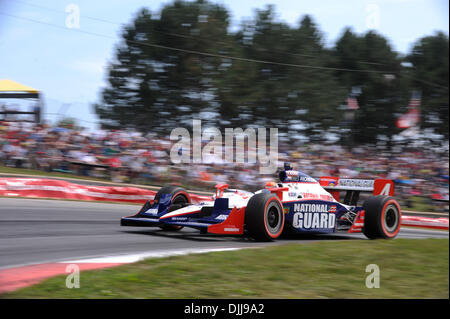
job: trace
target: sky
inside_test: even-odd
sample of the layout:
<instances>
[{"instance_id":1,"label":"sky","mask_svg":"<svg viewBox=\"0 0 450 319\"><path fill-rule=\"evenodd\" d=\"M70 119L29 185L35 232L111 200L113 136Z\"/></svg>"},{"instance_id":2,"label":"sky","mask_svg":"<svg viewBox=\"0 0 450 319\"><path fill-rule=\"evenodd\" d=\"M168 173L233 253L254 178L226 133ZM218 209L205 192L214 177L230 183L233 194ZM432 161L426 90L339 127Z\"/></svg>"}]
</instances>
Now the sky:
<instances>
[{"instance_id":1,"label":"sky","mask_svg":"<svg viewBox=\"0 0 450 319\"><path fill-rule=\"evenodd\" d=\"M0 79L9 79L39 89L43 94L44 108L44 118L51 123L64 116L77 118L80 124L92 130L97 128L98 119L90 106L100 99L101 88L105 86L106 75L105 67L112 59L123 25L129 23L140 8L145 7L155 14L165 5L173 1L140 0L0 0ZM295 26L304 14L310 14L322 32L327 46L332 46L339 37L345 27L351 27L353 31L362 34L372 29L388 38L393 49L403 54L407 53L417 39L441 31L449 35L449 0L271 0L212 0L211 2L223 4L231 14L230 31L236 30L243 19L250 19L254 14L254 9L262 9L268 4L273 4L279 20Z\"/></svg>"}]
</instances>

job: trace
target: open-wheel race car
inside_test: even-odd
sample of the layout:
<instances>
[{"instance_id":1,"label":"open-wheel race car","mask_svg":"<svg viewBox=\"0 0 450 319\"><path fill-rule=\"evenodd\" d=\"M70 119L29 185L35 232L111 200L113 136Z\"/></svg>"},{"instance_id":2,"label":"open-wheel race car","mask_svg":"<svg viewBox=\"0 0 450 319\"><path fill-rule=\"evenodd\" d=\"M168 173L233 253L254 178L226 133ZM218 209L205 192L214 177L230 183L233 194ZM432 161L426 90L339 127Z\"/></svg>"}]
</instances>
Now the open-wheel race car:
<instances>
[{"instance_id":1,"label":"open-wheel race car","mask_svg":"<svg viewBox=\"0 0 450 319\"><path fill-rule=\"evenodd\" d=\"M121 226L152 226L174 231L187 227L199 229L203 233L234 235L247 235L259 241L268 241L276 239L283 233L330 233L341 232L354 233L361 232L370 239L382 238L389 239L394 238L399 232L401 221L401 209L397 201L392 197L394 193L394 182L386 179L365 180L359 179L345 179L334 177L321 177L319 181L299 171L292 170L289 164L285 164L285 169L279 173L279 182L269 182L264 189L253 192L235 189L229 189L227 184L217 184L214 196L194 202L188 192L182 188L175 186L161 187L153 201L147 201L137 214L121 218ZM369 192L373 194L363 202L362 206L358 206L360 192ZM340 202L341 191L346 193L344 199Z\"/></svg>"}]
</instances>

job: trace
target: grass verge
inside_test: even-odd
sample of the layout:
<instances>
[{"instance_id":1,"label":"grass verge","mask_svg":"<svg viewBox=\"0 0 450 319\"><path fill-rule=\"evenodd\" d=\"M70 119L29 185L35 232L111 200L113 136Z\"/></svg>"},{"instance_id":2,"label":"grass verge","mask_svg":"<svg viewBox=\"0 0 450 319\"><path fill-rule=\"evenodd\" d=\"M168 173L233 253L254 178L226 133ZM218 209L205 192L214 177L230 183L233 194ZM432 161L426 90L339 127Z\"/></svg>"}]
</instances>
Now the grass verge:
<instances>
[{"instance_id":1,"label":"grass verge","mask_svg":"<svg viewBox=\"0 0 450 319\"><path fill-rule=\"evenodd\" d=\"M449 298L449 241L445 239L398 239L393 240L362 241L358 240L317 242L305 244L289 244L260 249L250 249L228 252L219 252L197 255L179 256L160 259L150 259L136 263L108 269L82 272L80 278L80 289L68 289L65 285L66 276L60 276L49 279L42 283L0 296L2 298L256 298L293 299L306 298ZM365 284L367 275L366 268L368 264L377 264L380 270L380 288L367 288Z\"/></svg>"}]
</instances>

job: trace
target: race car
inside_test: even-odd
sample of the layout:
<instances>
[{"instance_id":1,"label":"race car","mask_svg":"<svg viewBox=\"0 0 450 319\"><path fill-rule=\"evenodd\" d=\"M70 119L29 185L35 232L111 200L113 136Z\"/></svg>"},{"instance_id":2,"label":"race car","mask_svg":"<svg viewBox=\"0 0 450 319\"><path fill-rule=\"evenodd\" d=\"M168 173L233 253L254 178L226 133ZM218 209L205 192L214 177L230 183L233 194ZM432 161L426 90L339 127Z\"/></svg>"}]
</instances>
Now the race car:
<instances>
[{"instance_id":1,"label":"race car","mask_svg":"<svg viewBox=\"0 0 450 319\"><path fill-rule=\"evenodd\" d=\"M201 233L233 235L247 235L258 241L268 241L275 240L285 233L325 234L338 232L351 233L361 232L370 239L384 238L389 239L395 238L400 229L401 219L401 207L393 197L395 184L390 180L384 179L367 180L359 179L344 179L336 177L321 177L319 181L300 171L294 170L286 163L283 171L279 171L279 182L269 182L263 189L253 192L229 188L227 184L217 184L215 195L194 201L185 189L175 186L162 187L157 193L153 201L147 201L137 214L121 218L121 226L140 226L159 227L165 230L176 231L184 227L199 229ZM363 202L362 206L358 206L360 192L369 192L373 194ZM340 202L340 192L346 192L344 199Z\"/></svg>"}]
</instances>

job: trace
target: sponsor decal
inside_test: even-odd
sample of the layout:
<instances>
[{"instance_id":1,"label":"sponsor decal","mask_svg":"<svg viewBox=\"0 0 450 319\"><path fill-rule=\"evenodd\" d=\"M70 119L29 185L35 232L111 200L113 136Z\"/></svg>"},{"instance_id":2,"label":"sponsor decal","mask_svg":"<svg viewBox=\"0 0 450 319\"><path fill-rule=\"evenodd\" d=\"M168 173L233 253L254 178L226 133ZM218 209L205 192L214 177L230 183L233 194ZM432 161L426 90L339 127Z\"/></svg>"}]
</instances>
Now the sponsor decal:
<instances>
[{"instance_id":1,"label":"sponsor decal","mask_svg":"<svg viewBox=\"0 0 450 319\"><path fill-rule=\"evenodd\" d=\"M290 211L289 207L284 207L283 210L284 210L284 214L289 214L289 209Z\"/></svg>"},{"instance_id":2,"label":"sponsor decal","mask_svg":"<svg viewBox=\"0 0 450 319\"><path fill-rule=\"evenodd\" d=\"M298 171L288 170L286 172L287 177L288 176L299 176L299 172Z\"/></svg>"},{"instance_id":3,"label":"sponsor decal","mask_svg":"<svg viewBox=\"0 0 450 319\"><path fill-rule=\"evenodd\" d=\"M299 204L294 204L294 212L300 212L307 213L311 212L312 213L317 212L321 213L319 212L327 213L328 211L328 205L326 204L320 204L302 203L297 203Z\"/></svg>"},{"instance_id":4,"label":"sponsor decal","mask_svg":"<svg viewBox=\"0 0 450 319\"><path fill-rule=\"evenodd\" d=\"M289 171L285 171L288 178L289 177L298 177L298 179L290 179L293 181L305 182L312 183L317 183L317 182L314 178L307 176L302 175L299 171L287 170Z\"/></svg>"},{"instance_id":5,"label":"sponsor decal","mask_svg":"<svg viewBox=\"0 0 450 319\"><path fill-rule=\"evenodd\" d=\"M151 215L157 215L158 211L158 209L156 208L152 208L154 209L150 209L146 212L144 213Z\"/></svg>"},{"instance_id":6,"label":"sponsor decal","mask_svg":"<svg viewBox=\"0 0 450 319\"><path fill-rule=\"evenodd\" d=\"M337 209L336 205L331 205L328 211L330 213L336 213Z\"/></svg>"},{"instance_id":7,"label":"sponsor decal","mask_svg":"<svg viewBox=\"0 0 450 319\"><path fill-rule=\"evenodd\" d=\"M338 186L345 187L356 187L369 188L373 188L374 182L374 180L370 180L354 179L339 179L338 184Z\"/></svg>"},{"instance_id":8,"label":"sponsor decal","mask_svg":"<svg viewBox=\"0 0 450 319\"><path fill-rule=\"evenodd\" d=\"M229 215L225 215L221 214L222 215L217 215L219 216L215 217L215 219L222 220L226 220L227 219Z\"/></svg>"},{"instance_id":9,"label":"sponsor decal","mask_svg":"<svg viewBox=\"0 0 450 319\"><path fill-rule=\"evenodd\" d=\"M307 193L302 193L303 198L308 199L315 199L326 200L331 201L333 197L329 195L323 194L308 193L306 192Z\"/></svg>"},{"instance_id":10,"label":"sponsor decal","mask_svg":"<svg viewBox=\"0 0 450 319\"><path fill-rule=\"evenodd\" d=\"M172 217L172 220L186 221L187 219L187 217Z\"/></svg>"},{"instance_id":11,"label":"sponsor decal","mask_svg":"<svg viewBox=\"0 0 450 319\"><path fill-rule=\"evenodd\" d=\"M335 226L335 220L336 214L320 213L304 213L298 212L300 213L295 213L293 217L293 221L292 225L296 228L309 229L333 229Z\"/></svg>"},{"instance_id":12,"label":"sponsor decal","mask_svg":"<svg viewBox=\"0 0 450 319\"><path fill-rule=\"evenodd\" d=\"M300 183L301 182L316 183L317 181L314 179L310 177L304 176L300 176L299 179Z\"/></svg>"}]
</instances>

